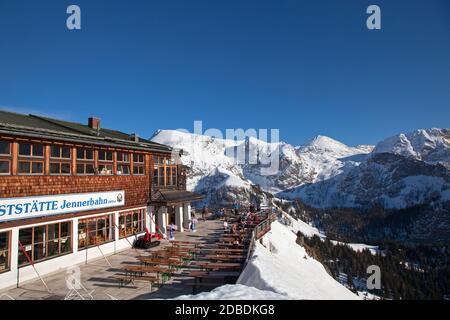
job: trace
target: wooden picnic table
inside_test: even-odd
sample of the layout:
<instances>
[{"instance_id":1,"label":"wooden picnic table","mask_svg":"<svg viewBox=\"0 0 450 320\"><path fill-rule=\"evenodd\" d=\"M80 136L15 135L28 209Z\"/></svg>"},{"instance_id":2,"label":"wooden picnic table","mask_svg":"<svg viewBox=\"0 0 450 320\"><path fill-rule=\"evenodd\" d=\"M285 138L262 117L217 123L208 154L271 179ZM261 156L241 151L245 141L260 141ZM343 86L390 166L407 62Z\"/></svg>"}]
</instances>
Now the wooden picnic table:
<instances>
[{"instance_id":1,"label":"wooden picnic table","mask_svg":"<svg viewBox=\"0 0 450 320\"><path fill-rule=\"evenodd\" d=\"M173 272L174 271L167 267L149 267L133 265L128 265L123 268L124 269L125 273L127 277L128 275L132 278L141 275L141 276L146 273L156 273L158 277L161 276L161 279L164 284L165 276L170 279L170 276Z\"/></svg>"},{"instance_id":2,"label":"wooden picnic table","mask_svg":"<svg viewBox=\"0 0 450 320\"><path fill-rule=\"evenodd\" d=\"M229 269L239 269L243 266L242 265L241 263L232 263L218 262L198 261L194 261L190 264L193 266L197 266L201 268L206 270Z\"/></svg>"},{"instance_id":3,"label":"wooden picnic table","mask_svg":"<svg viewBox=\"0 0 450 320\"><path fill-rule=\"evenodd\" d=\"M181 241L170 241L172 247L196 247L202 244L201 242L197 242Z\"/></svg>"},{"instance_id":4,"label":"wooden picnic table","mask_svg":"<svg viewBox=\"0 0 450 320\"><path fill-rule=\"evenodd\" d=\"M165 258L177 260L180 262L184 262L189 261L193 259L193 257L191 254L185 253L175 253L163 252L161 253L157 253L150 256L150 258Z\"/></svg>"},{"instance_id":5,"label":"wooden picnic table","mask_svg":"<svg viewBox=\"0 0 450 320\"><path fill-rule=\"evenodd\" d=\"M223 242L225 243L216 243L217 247L220 247L224 249L224 250L228 250L227 248L231 249L230 250L234 249L235 250L244 250L247 246L243 244L237 244L229 243Z\"/></svg>"},{"instance_id":6,"label":"wooden picnic table","mask_svg":"<svg viewBox=\"0 0 450 320\"><path fill-rule=\"evenodd\" d=\"M205 249L200 249L199 252L211 252L228 254L231 253L246 253L247 250L240 248L203 248Z\"/></svg>"},{"instance_id":7,"label":"wooden picnic table","mask_svg":"<svg viewBox=\"0 0 450 320\"><path fill-rule=\"evenodd\" d=\"M181 247L176 246L172 247L168 247L164 248L165 251L172 252L186 252L191 253L189 252L194 252L199 248L191 247Z\"/></svg>"},{"instance_id":8,"label":"wooden picnic table","mask_svg":"<svg viewBox=\"0 0 450 320\"><path fill-rule=\"evenodd\" d=\"M205 255L205 258L212 260L222 261L229 260L243 260L247 257L243 255L224 255L218 254L220 255L215 254L217 255Z\"/></svg>"},{"instance_id":9,"label":"wooden picnic table","mask_svg":"<svg viewBox=\"0 0 450 320\"><path fill-rule=\"evenodd\" d=\"M142 257L138 257L138 260L146 266L151 265L166 265L170 267L168 268L180 268L184 264L176 258L166 258L160 259L162 258Z\"/></svg>"},{"instance_id":10,"label":"wooden picnic table","mask_svg":"<svg viewBox=\"0 0 450 320\"><path fill-rule=\"evenodd\" d=\"M241 272L235 271L201 271L195 270L197 271L191 271L185 274L188 277L198 277L207 276L220 278L221 277L239 277L240 273Z\"/></svg>"}]
</instances>

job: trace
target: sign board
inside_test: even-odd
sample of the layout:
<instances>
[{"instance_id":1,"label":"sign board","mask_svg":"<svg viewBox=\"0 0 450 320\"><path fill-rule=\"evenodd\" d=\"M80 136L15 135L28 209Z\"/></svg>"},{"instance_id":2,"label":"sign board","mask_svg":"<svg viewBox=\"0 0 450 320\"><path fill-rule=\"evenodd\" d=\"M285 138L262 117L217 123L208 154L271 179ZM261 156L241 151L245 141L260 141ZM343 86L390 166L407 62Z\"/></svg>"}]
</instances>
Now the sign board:
<instances>
[{"instance_id":1,"label":"sign board","mask_svg":"<svg viewBox=\"0 0 450 320\"><path fill-rule=\"evenodd\" d=\"M122 189L121 191L91 193L71 194L64 195L42 196L19 198L0 199L0 222L22 219L32 218L62 214L101 209L113 207L123 206L125 202L125 193Z\"/></svg>"}]
</instances>

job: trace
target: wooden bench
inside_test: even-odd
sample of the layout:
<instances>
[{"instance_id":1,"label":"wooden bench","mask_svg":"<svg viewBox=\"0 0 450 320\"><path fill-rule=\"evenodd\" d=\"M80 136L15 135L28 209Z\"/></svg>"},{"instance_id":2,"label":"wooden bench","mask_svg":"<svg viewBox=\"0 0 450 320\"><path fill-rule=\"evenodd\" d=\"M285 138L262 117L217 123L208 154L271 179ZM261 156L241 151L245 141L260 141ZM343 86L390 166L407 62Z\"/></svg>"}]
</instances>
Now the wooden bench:
<instances>
[{"instance_id":1,"label":"wooden bench","mask_svg":"<svg viewBox=\"0 0 450 320\"><path fill-rule=\"evenodd\" d=\"M121 288L125 286L125 285L130 283L134 283L132 277L128 277L127 275L123 275L119 274L121 275L115 275L110 277L120 282L119 283L119 288Z\"/></svg>"},{"instance_id":2,"label":"wooden bench","mask_svg":"<svg viewBox=\"0 0 450 320\"><path fill-rule=\"evenodd\" d=\"M153 287L154 283L158 283L156 284L161 285L163 284L159 282L159 278L155 276L140 276L142 277L137 277L132 280L137 281L145 281L150 283L150 289L151 293L153 291Z\"/></svg>"}]
</instances>

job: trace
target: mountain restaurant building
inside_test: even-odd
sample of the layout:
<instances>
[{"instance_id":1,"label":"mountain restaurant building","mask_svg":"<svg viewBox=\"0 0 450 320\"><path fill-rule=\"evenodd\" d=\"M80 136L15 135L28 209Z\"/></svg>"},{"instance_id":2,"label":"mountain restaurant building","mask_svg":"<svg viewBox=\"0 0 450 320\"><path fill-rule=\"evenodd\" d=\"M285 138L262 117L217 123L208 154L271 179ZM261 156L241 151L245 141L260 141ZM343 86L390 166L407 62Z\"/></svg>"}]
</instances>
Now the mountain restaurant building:
<instances>
[{"instance_id":1,"label":"mountain restaurant building","mask_svg":"<svg viewBox=\"0 0 450 320\"><path fill-rule=\"evenodd\" d=\"M0 111L0 290L37 277L33 267L42 275L129 248L135 237L145 233L146 227L153 232L166 233L167 224L175 223L181 232L188 226L191 213L191 201L202 200L202 196L186 190L186 168L179 163L180 151L141 138L134 134L129 135L118 131L101 128L99 118L89 118L87 125L57 120L35 115L26 115Z\"/></svg>"}]
</instances>

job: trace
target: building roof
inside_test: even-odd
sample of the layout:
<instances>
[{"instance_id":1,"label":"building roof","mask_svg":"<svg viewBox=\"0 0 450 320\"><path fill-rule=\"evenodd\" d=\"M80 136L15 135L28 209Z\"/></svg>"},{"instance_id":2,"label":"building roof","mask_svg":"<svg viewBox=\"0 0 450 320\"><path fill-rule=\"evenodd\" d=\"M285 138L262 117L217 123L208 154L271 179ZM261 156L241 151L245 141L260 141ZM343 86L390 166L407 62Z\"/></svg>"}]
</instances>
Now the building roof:
<instances>
[{"instance_id":1,"label":"building roof","mask_svg":"<svg viewBox=\"0 0 450 320\"><path fill-rule=\"evenodd\" d=\"M151 202L154 203L169 204L173 203L186 202L202 200L206 197L203 195L188 191L182 190L159 190L153 194Z\"/></svg>"},{"instance_id":2,"label":"building roof","mask_svg":"<svg viewBox=\"0 0 450 320\"><path fill-rule=\"evenodd\" d=\"M70 122L31 114L21 114L0 110L0 133L18 136L42 138L96 145L140 150L145 151L151 151L168 153L173 150L171 147L132 135L115 130L104 128L94 129L89 126L74 122Z\"/></svg>"}]
</instances>

